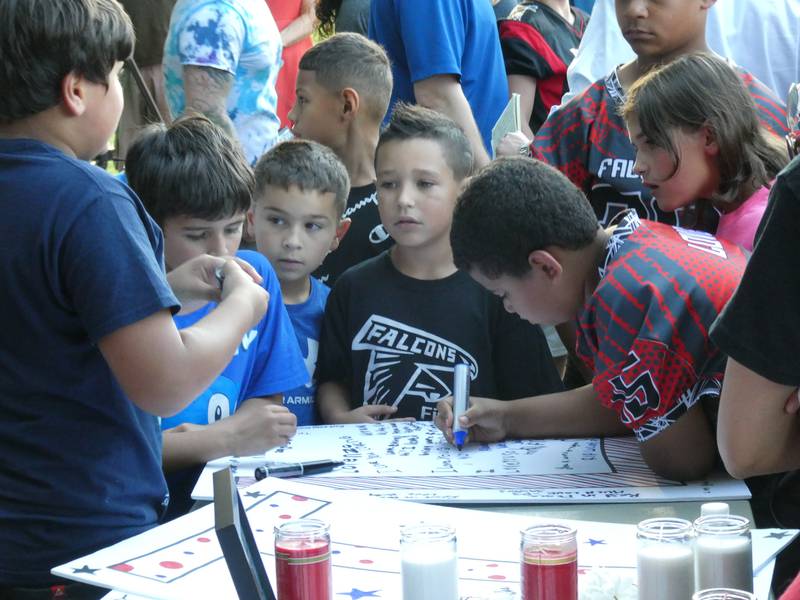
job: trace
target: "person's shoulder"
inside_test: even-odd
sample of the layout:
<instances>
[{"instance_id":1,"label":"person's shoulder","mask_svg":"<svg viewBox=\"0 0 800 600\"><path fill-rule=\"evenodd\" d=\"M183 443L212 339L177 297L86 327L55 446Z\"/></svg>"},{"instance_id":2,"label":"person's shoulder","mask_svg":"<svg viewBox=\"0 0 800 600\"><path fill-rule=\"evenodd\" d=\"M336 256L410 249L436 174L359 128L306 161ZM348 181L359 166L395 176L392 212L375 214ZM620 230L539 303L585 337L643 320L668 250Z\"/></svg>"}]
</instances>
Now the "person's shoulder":
<instances>
[{"instance_id":1,"label":"person's shoulder","mask_svg":"<svg viewBox=\"0 0 800 600\"><path fill-rule=\"evenodd\" d=\"M324 305L328 297L331 292L331 288L329 287L317 278L309 275L311 284L311 296Z\"/></svg>"},{"instance_id":2,"label":"person's shoulder","mask_svg":"<svg viewBox=\"0 0 800 600\"><path fill-rule=\"evenodd\" d=\"M608 95L608 79L610 75L607 75L593 83L571 98L567 103L560 106L549 115L548 120L564 118L565 115L573 115L576 113L589 113L596 114Z\"/></svg>"},{"instance_id":3,"label":"person's shoulder","mask_svg":"<svg viewBox=\"0 0 800 600\"><path fill-rule=\"evenodd\" d=\"M192 30L197 31L201 23L206 34L216 34L213 29L214 26L218 27L232 19L238 20L245 26L249 21L248 16L252 9L248 10L247 6L252 0L243 1L239 0L178 0L173 10L172 23L182 30Z\"/></svg>"},{"instance_id":4,"label":"person's shoulder","mask_svg":"<svg viewBox=\"0 0 800 600\"><path fill-rule=\"evenodd\" d=\"M618 260L611 268L621 272L632 269L639 274L638 282L647 281L647 286L640 282L636 287L652 291L658 289L671 295L677 285L686 297L696 292L701 292L717 306L724 303L738 284L747 262L747 253L736 244L716 237L711 233L650 221L642 220L640 227L629 236L624 247L618 254ZM665 278L665 272L671 275Z\"/></svg>"},{"instance_id":5,"label":"person's shoulder","mask_svg":"<svg viewBox=\"0 0 800 600\"><path fill-rule=\"evenodd\" d=\"M352 286L357 285L363 282L368 282L377 276L385 276L392 273L389 263L389 259L388 250L378 255L365 260L350 267L342 273L337 280L333 290L338 288L342 285ZM375 285L379 285L383 280L380 279L372 281Z\"/></svg>"},{"instance_id":6,"label":"person's shoulder","mask_svg":"<svg viewBox=\"0 0 800 600\"><path fill-rule=\"evenodd\" d=\"M366 185L354 187L349 190L347 201L347 208L345 216L348 216L366 205L372 203L377 203L377 185L373 182Z\"/></svg>"},{"instance_id":7,"label":"person's shoulder","mask_svg":"<svg viewBox=\"0 0 800 600\"><path fill-rule=\"evenodd\" d=\"M269 291L280 286L276 275L268 259L258 252L251 250L238 250L235 255L249 264L261 275L264 280L263 286Z\"/></svg>"},{"instance_id":8,"label":"person's shoulder","mask_svg":"<svg viewBox=\"0 0 800 600\"><path fill-rule=\"evenodd\" d=\"M236 256L245 261L258 270L259 274L272 270L271 266L267 258L257 251L244 249L241 249L236 252Z\"/></svg>"},{"instance_id":9,"label":"person's shoulder","mask_svg":"<svg viewBox=\"0 0 800 600\"><path fill-rule=\"evenodd\" d=\"M731 64L741 79L747 89L751 92L755 91L772 99L780 101L776 93L749 71L743 67L737 64L731 62Z\"/></svg>"},{"instance_id":10,"label":"person's shoulder","mask_svg":"<svg viewBox=\"0 0 800 600\"><path fill-rule=\"evenodd\" d=\"M124 183L106 171L86 161L71 157L53 148L44 146L36 150L38 157L33 170L41 170L43 180L31 180L31 190L35 189L42 183L48 186L56 185L59 193L53 195L53 201L64 203L70 210L79 211L94 203L102 201L113 201L134 202L136 197L133 191Z\"/></svg>"},{"instance_id":11,"label":"person's shoulder","mask_svg":"<svg viewBox=\"0 0 800 600\"><path fill-rule=\"evenodd\" d=\"M577 7L573 6L572 10L575 16L575 21L573 27L577 30L583 32L588 24L590 17L589 13Z\"/></svg>"},{"instance_id":12,"label":"person's shoulder","mask_svg":"<svg viewBox=\"0 0 800 600\"><path fill-rule=\"evenodd\" d=\"M348 268L338 277L331 291L331 297L341 298L344 293L346 296L362 298L366 296L372 297L384 289L395 273L388 255L388 250L376 256L367 259Z\"/></svg>"},{"instance_id":13,"label":"person's shoulder","mask_svg":"<svg viewBox=\"0 0 800 600\"><path fill-rule=\"evenodd\" d=\"M787 185L791 187L795 190L800 190L800 155L798 155L778 174L777 181L784 185Z\"/></svg>"},{"instance_id":14,"label":"person's shoulder","mask_svg":"<svg viewBox=\"0 0 800 600\"><path fill-rule=\"evenodd\" d=\"M521 22L530 25L534 25L542 16L542 12L539 6L536 2L523 2L514 7L506 17L498 20L498 23L502 23L510 21Z\"/></svg>"}]
</instances>

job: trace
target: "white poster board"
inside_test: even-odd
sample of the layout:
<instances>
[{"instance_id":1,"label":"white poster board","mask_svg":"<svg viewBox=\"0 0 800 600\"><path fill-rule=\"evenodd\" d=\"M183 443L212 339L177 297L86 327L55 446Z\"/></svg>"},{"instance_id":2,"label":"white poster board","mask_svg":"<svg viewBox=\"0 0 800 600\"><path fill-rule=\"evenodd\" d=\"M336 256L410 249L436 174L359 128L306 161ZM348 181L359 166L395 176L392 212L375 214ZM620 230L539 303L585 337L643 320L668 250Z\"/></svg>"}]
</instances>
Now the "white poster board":
<instances>
[{"instance_id":1,"label":"white poster board","mask_svg":"<svg viewBox=\"0 0 800 600\"><path fill-rule=\"evenodd\" d=\"M456 528L458 543L460 596L486 597L505 589L515 592L519 587L519 550L520 530L542 519L362 497L287 480L270 478L257 483L241 495L253 533L269 576L275 588L274 526L290 519L312 517L326 521L331 527L334 598L375 598L401 600L399 568L399 526L420 521L450 524ZM208 506L155 529L52 570L56 575L140 596L176 600L191 598L236 599L236 594L215 534L213 507ZM608 592L615 589L621 598L635 598L635 526L559 520L578 528L579 582L582 600L613 598ZM753 532L754 568L757 572L794 538L798 531L758 530Z\"/></svg>"},{"instance_id":2,"label":"white poster board","mask_svg":"<svg viewBox=\"0 0 800 600\"><path fill-rule=\"evenodd\" d=\"M342 461L346 464L331 472L306 478L315 484L337 489L358 491L375 496L423 502L457 504L486 503L610 503L729 500L750 499L749 491L744 483L721 473L701 482L675 482L655 475L644 462L634 438L542 440L524 440L487 444L468 444L461 452L446 442L434 425L428 422L386 422L375 424L301 427L288 445L254 457L229 457L213 461L204 469L192 494L196 500L209 500L213 497L212 472L231 465L243 486L254 482L254 469L268 462L299 462L324 459Z\"/></svg>"}]
</instances>

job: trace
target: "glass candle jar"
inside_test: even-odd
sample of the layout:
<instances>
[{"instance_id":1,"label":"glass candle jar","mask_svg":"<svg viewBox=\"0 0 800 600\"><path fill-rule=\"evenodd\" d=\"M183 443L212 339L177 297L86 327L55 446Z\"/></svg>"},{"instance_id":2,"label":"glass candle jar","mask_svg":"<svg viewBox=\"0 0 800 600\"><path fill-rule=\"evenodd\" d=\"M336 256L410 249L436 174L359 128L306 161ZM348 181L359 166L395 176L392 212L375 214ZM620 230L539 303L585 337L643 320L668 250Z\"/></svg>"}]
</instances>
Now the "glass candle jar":
<instances>
[{"instance_id":1,"label":"glass candle jar","mask_svg":"<svg viewBox=\"0 0 800 600\"><path fill-rule=\"evenodd\" d=\"M458 600L458 572L456 538L455 531L451 526L426 523L418 523L401 527L400 548L402 588L402 599L407 600Z\"/></svg>"},{"instance_id":2,"label":"glass candle jar","mask_svg":"<svg viewBox=\"0 0 800 600\"><path fill-rule=\"evenodd\" d=\"M692 600L757 600L757 597L751 592L726 588L714 588L697 591L692 597Z\"/></svg>"},{"instance_id":3,"label":"glass candle jar","mask_svg":"<svg viewBox=\"0 0 800 600\"><path fill-rule=\"evenodd\" d=\"M521 531L521 584L522 600L577 600L577 549L576 530L571 527L555 524L544 524L529 527Z\"/></svg>"},{"instance_id":4,"label":"glass candle jar","mask_svg":"<svg viewBox=\"0 0 800 600\"><path fill-rule=\"evenodd\" d=\"M728 504L723 502L711 502L709 503L703 503L701 506L701 511L700 516L702 517L716 515L730 515L730 508Z\"/></svg>"},{"instance_id":5,"label":"glass candle jar","mask_svg":"<svg viewBox=\"0 0 800 600\"><path fill-rule=\"evenodd\" d=\"M329 526L318 519L301 519L287 522L275 527L275 553L278 594L279 600L330 600L332 596L332 580Z\"/></svg>"},{"instance_id":6,"label":"glass candle jar","mask_svg":"<svg viewBox=\"0 0 800 600\"><path fill-rule=\"evenodd\" d=\"M750 521L744 517L732 515L714 515L701 517L695 521L694 526L697 539L695 555L696 589L700 590L723 587L753 592L752 547L750 529Z\"/></svg>"},{"instance_id":7,"label":"glass candle jar","mask_svg":"<svg viewBox=\"0 0 800 600\"><path fill-rule=\"evenodd\" d=\"M638 598L642 600L673 600L691 597L695 589L694 572L693 532L692 523L687 520L674 518L654 518L639 522L637 529L637 564Z\"/></svg>"}]
</instances>

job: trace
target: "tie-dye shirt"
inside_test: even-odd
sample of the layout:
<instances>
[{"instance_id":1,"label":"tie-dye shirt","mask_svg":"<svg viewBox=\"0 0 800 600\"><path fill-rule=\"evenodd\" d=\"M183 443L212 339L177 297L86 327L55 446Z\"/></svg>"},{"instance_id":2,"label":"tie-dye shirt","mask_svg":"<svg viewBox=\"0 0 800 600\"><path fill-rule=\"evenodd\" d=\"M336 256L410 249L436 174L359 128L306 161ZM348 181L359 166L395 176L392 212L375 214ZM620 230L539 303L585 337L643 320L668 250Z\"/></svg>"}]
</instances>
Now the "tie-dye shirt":
<instances>
[{"instance_id":1,"label":"tie-dye shirt","mask_svg":"<svg viewBox=\"0 0 800 600\"><path fill-rule=\"evenodd\" d=\"M178 0L172 14L164 55L164 68L167 98L173 115L183 114L186 105L181 68L185 65L209 67L234 74L235 81L227 102L227 110L248 159L252 164L275 143L280 122L276 115L277 98L275 84L281 61L282 44L276 24L264 0Z\"/></svg>"}]
</instances>

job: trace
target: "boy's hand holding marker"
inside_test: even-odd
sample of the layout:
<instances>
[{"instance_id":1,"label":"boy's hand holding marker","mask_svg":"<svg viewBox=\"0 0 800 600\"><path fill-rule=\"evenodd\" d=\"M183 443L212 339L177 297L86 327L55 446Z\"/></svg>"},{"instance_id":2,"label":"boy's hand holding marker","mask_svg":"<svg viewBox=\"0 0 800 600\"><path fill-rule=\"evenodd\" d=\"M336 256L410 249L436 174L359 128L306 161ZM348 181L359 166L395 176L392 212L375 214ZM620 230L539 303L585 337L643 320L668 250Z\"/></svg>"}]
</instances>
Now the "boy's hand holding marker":
<instances>
[{"instance_id":1,"label":"boy's hand holding marker","mask_svg":"<svg viewBox=\"0 0 800 600\"><path fill-rule=\"evenodd\" d=\"M168 273L167 278L171 288L182 304L182 313L191 312L210 301L219 302L222 297L222 282L225 278L226 262L234 262L249 278L253 282L260 287L262 279L256 270L246 261L233 257L218 257L205 254L189 260L175 268Z\"/></svg>"},{"instance_id":2,"label":"boy's hand holding marker","mask_svg":"<svg viewBox=\"0 0 800 600\"><path fill-rule=\"evenodd\" d=\"M452 429L454 442L460 452L463 448L468 434L466 427L462 426L461 421L461 417L467 410L469 402L470 380L470 374L468 365L461 363L454 366L453 400L454 414L453 425Z\"/></svg>"},{"instance_id":3,"label":"boy's hand holding marker","mask_svg":"<svg viewBox=\"0 0 800 600\"><path fill-rule=\"evenodd\" d=\"M467 432L463 443L472 442L486 443L502 441L508 437L507 411L510 402L472 396L469 400L469 408L458 417L459 428ZM440 401L437 406L438 412L434 422L450 443L457 444L454 434L453 398L448 398Z\"/></svg>"}]
</instances>

